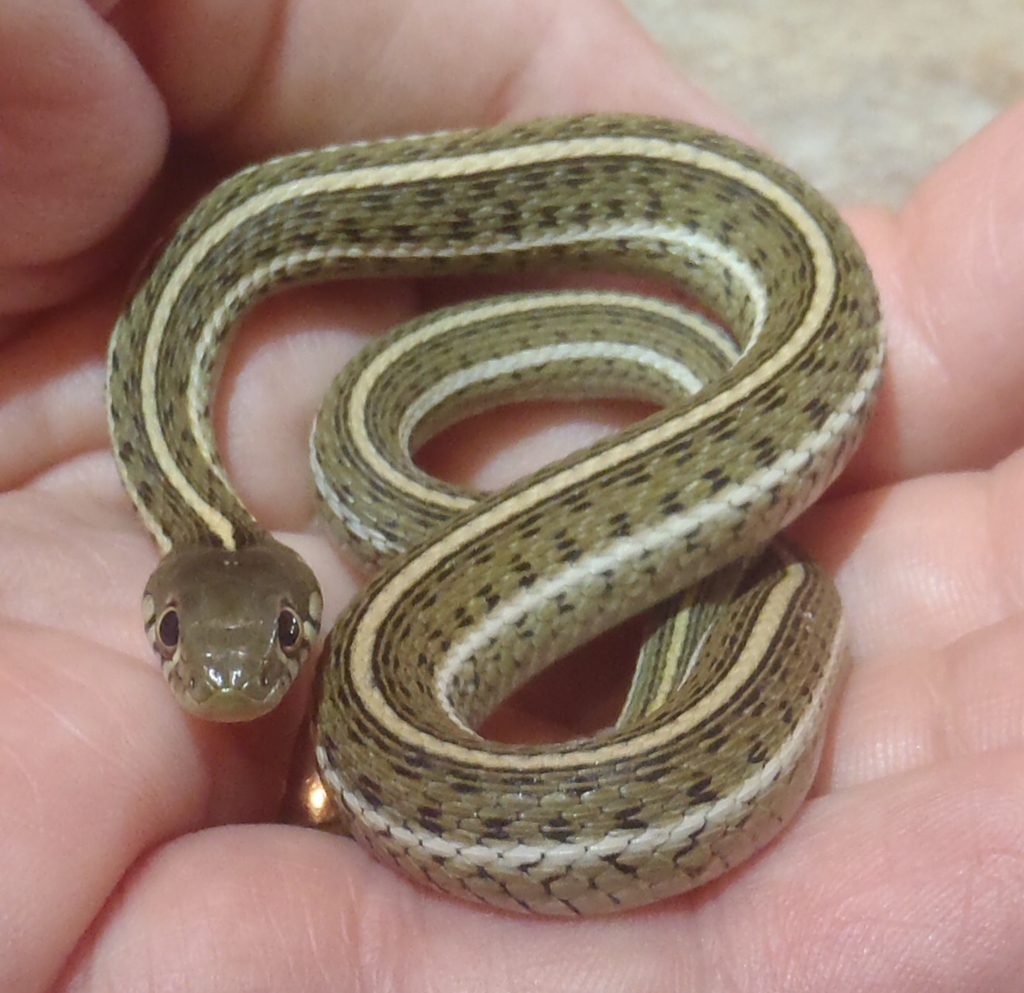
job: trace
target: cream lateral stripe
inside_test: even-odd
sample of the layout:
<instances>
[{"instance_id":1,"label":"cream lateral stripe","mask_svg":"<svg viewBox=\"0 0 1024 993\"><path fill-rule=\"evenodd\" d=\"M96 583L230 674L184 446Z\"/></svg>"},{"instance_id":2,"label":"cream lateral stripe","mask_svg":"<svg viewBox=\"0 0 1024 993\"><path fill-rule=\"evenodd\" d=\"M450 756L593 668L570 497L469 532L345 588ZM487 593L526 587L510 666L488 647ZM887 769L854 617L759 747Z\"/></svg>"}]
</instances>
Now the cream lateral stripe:
<instances>
[{"instance_id":1,"label":"cream lateral stripe","mask_svg":"<svg viewBox=\"0 0 1024 993\"><path fill-rule=\"evenodd\" d=\"M220 467L211 425L204 413L208 385L202 371L217 348L227 322L238 306L261 287L271 282L274 273L292 265L343 255L351 257L370 256L364 250L344 246L338 249L317 247L301 252L290 252L252 270L227 291L203 327L189 381L187 404L191 429L203 460L230 490L230 484ZM375 461L383 478L389 478L393 485L401 488L407 481L409 490L418 498L454 509L462 509L467 505L441 493L426 490L371 454L373 447L365 429L364 420L358 413L373 382L364 379L356 386L349 406L349 430L353 441L366 459ZM397 347L388 355L391 361L425 341L465 325L513 311L512 307L481 303L467 312L464 319L440 319L421 329L415 340ZM736 260L739 278L747 285L755 305L755 321L761 322L767 305L753 271ZM637 233L633 229L604 227L582 234L572 234L557 240L568 245ZM637 308L677 319L685 309L657 301L636 303ZM620 303L625 294L582 294L576 298L597 304L602 296ZM207 512L217 513L185 483L184 487L207 510L194 509L207 521ZM725 352L722 337L711 334L713 324L703 336ZM531 243L503 245L507 251L528 251L536 246ZM348 512L328 496L327 503L339 517L348 517ZM702 245L710 243L705 239L686 237L673 239L681 246L699 240ZM663 240L672 242L676 229L666 229ZM373 372L380 372L387 366L380 360L374 364ZM391 258L407 257L415 253L392 252ZM445 253L438 250L430 253L441 258ZM230 523L224 518L224 528L231 529ZM755 323L754 337L760 325Z\"/></svg>"},{"instance_id":2,"label":"cream lateral stripe","mask_svg":"<svg viewBox=\"0 0 1024 993\"><path fill-rule=\"evenodd\" d=\"M214 350L229 316L240 301L249 297L257 286L266 285L272 273L291 265L335 256L370 257L373 253L349 245L337 249L318 247L302 252L293 252L254 269L229 291L204 326L198 351L204 358ZM406 488L418 498L454 509L463 509L464 505L443 494L425 489L370 453L374 450L360 412L375 378L387 366L382 355L367 370L353 389L347 421L351 438L365 458L376 463L383 478L387 478L397 488ZM752 347L758 336L767 308L763 287L751 267L704 236L683 232L677 228L666 227L659 233L659 240L683 248L697 248L709 255L714 246L747 290L755 310L754 325L747 348ZM440 318L395 344L387 353L388 364L426 341L469 323L511 312L507 306L482 304L467 313L461 321L459 317ZM204 387L198 375L190 381L189 408L195 435L205 461L215 465L215 443L209 426L202 423L201 406ZM651 228L642 229L634 225L605 226L545 240L544 244L578 245L590 241L651 234ZM534 242L509 242L502 245L505 252L526 252L538 246ZM390 250L388 258L407 258L418 253ZM646 307L652 312L666 314L671 304ZM448 254L435 248L426 254L440 258ZM350 517L349 512L337 507L338 517ZM327 502L334 511L337 505L328 495Z\"/></svg>"},{"instance_id":3,"label":"cream lateral stripe","mask_svg":"<svg viewBox=\"0 0 1024 993\"><path fill-rule=\"evenodd\" d=\"M714 802L689 808L672 824L649 827L636 834L625 832L596 840L586 848L583 857L591 861L605 860L627 852L636 857L676 842L683 842L712 825L727 820L732 813L757 796L764 786L787 773L799 759L815 731L825 695L831 687L831 679L820 685L801 719L780 749L764 767L759 768L738 785L733 793ZM527 864L539 859L547 866L560 860L566 865L582 857L579 848L540 838L536 845L490 843L458 847L442 841L430 833L418 831L407 823L387 816L387 810L368 807L358 794L349 790L336 774L329 772L333 787L344 796L352 809L362 809L364 819L382 833L406 844L418 846L431 853L463 860L470 864L484 867L505 862ZM834 671L836 660L834 652L828 663L828 671Z\"/></svg>"},{"instance_id":4,"label":"cream lateral stripe","mask_svg":"<svg viewBox=\"0 0 1024 993\"><path fill-rule=\"evenodd\" d=\"M209 384L203 370L214 366L214 360L221 338L232 315L279 271L287 265L291 258L291 254L284 256L277 256L264 266L254 268L224 293L219 303L202 326L189 379L187 402L190 428L198 446L203 464L212 468L224 485L231 489L217 456L212 422L204 416L205 398L209 392Z\"/></svg>"},{"instance_id":5,"label":"cream lateral stripe","mask_svg":"<svg viewBox=\"0 0 1024 993\"><path fill-rule=\"evenodd\" d=\"M687 365L671 361L655 350L636 345L616 342L568 342L553 345L524 349L512 356L483 361L446 376L411 403L401 421L398 434L403 447L408 448L412 434L422 419L460 390L472 385L492 381L505 374L543 367L556 362L584 359L609 359L652 369L673 380L683 390L691 394L698 392L705 384ZM397 478L412 483L400 473Z\"/></svg>"},{"instance_id":6,"label":"cream lateral stripe","mask_svg":"<svg viewBox=\"0 0 1024 993\"><path fill-rule=\"evenodd\" d=\"M115 459L119 477L144 525L154 538L162 554L166 554L171 551L173 544L168 532L157 515L153 513L142 498L135 480L126 472L120 459ZM108 430L112 438L115 436L112 411L108 408L107 414Z\"/></svg>"},{"instance_id":7,"label":"cream lateral stripe","mask_svg":"<svg viewBox=\"0 0 1024 993\"><path fill-rule=\"evenodd\" d=\"M730 390L712 396L687 409L682 416L669 419L619 445L612 446L557 473L521 493L518 501L499 503L421 551L380 591L363 615L352 639L352 682L371 711L385 724L397 719L384 700L372 676L373 643L378 626L410 588L462 546L516 514L524 513L550 498L552 494L608 470L621 461L665 442L716 414L761 385L773 379L804 348L817 329L834 293L835 270L831 249L814 220L786 193L788 217L798 226L820 264L811 301L798 327L780 349L752 370ZM861 406L869 385L865 384L856 402ZM676 530L683 532L694 523L688 520ZM777 196L783 192L773 185L771 189ZM877 370L872 370L871 381L877 378Z\"/></svg>"},{"instance_id":8,"label":"cream lateral stripe","mask_svg":"<svg viewBox=\"0 0 1024 993\"><path fill-rule=\"evenodd\" d=\"M364 543L376 549L379 554L386 555L397 554L403 550L401 546L383 533L381 529L367 524L362 516L357 513L346 504L332 484L330 474L326 472L319 458L315 439L316 429L314 424L309 440L312 473L321 498L333 515L344 524L346 531Z\"/></svg>"},{"instance_id":9,"label":"cream lateral stripe","mask_svg":"<svg viewBox=\"0 0 1024 993\"><path fill-rule=\"evenodd\" d=\"M507 504L498 504L487 513L481 514L409 560L405 568L380 590L361 617L350 643L350 678L365 708L383 728L401 728L399 736L428 753L436 752L459 761L497 768L506 766L507 757L440 741L405 722L392 710L373 676L375 634L378 626L415 583L478 534L504 519ZM645 536L635 534L610 546L599 561L588 555L548 582L538 583L492 613L471 637L451 648L446 665L437 672L435 693L453 724L472 733L451 706L448 687L465 662L501 628L529 612L534 605L550 602L561 590L611 564L635 559L639 552L665 541L665 530L680 534L730 509L736 487L729 488L713 506L704 505L684 517L662 522L662 528ZM517 754L513 760L525 769L561 765L557 756ZM823 440L832 440L838 428L831 422L797 448L801 460ZM836 420L850 417L863 403L866 387L878 376L875 369L865 374L865 381L850 409L837 411ZM748 486L767 486L765 479L778 473L778 466L771 466L749 481ZM657 734L649 741L637 735L638 748L652 747L666 740ZM540 496L525 505L531 508L544 499ZM587 756L597 761L601 758L588 749ZM536 496L531 489L522 496ZM575 764L571 757L564 765ZM526 513L521 504L517 512Z\"/></svg>"},{"instance_id":10,"label":"cream lateral stripe","mask_svg":"<svg viewBox=\"0 0 1024 993\"><path fill-rule=\"evenodd\" d=\"M506 863L529 864L538 859L547 867L560 861L567 865L581 857L589 861L605 860L629 852L632 857L648 854L667 845L685 843L707 828L727 820L736 811L757 797L764 785L786 775L800 758L817 729L817 722L827 694L832 686L843 639L840 631L825 669L828 677L819 684L802 717L777 753L764 765L742 781L730 795L713 802L689 808L673 824L648 827L638 833L624 832L595 840L581 853L579 848L540 838L536 845L489 843L466 846L454 846L403 821L389 817L385 809L369 808L358 794L348 789L337 773L327 772L333 787L344 796L351 809L361 810L365 822L404 844L421 847L427 852L464 861L471 865L486 867Z\"/></svg>"},{"instance_id":11,"label":"cream lateral stripe","mask_svg":"<svg viewBox=\"0 0 1024 993\"><path fill-rule=\"evenodd\" d=\"M688 621L678 616L670 622L670 641L666 654L676 660L676 666L664 666L660 671L660 678L657 683L655 691L647 708L649 712L656 712L668 699L676 682L678 661L682 658L682 652L688 628ZM683 683L689 675L701 646L697 646L686 660L686 669L678 683ZM701 641L706 640L707 634L706 630ZM688 613L685 617L690 618Z\"/></svg>"},{"instance_id":12,"label":"cream lateral stripe","mask_svg":"<svg viewBox=\"0 0 1024 993\"><path fill-rule=\"evenodd\" d=\"M575 341L524 349L513 355L482 361L445 376L410 403L400 422L398 437L402 448L408 448L413 433L420 422L447 399L466 386L495 380L507 373L542 367L549 363L591 358L617 360L658 371L666 378L674 380L681 389L690 394L698 392L706 384L690 367L654 349L639 345L614 341L601 342ZM361 454L368 459L378 450L350 405L348 405L350 423L354 432L356 423L360 424ZM364 392L368 394L375 384L371 381ZM735 362L734 352L727 356Z\"/></svg>"},{"instance_id":13,"label":"cream lateral stripe","mask_svg":"<svg viewBox=\"0 0 1024 993\"><path fill-rule=\"evenodd\" d=\"M650 715L661 709L675 691L686 685L704 651L712 626L705 621L701 625L702 629L696 641L691 632L704 587L702 582L685 590L675 597L672 615L661 620L657 634L659 650L657 660L649 665L644 665L646 655L653 654L651 643L645 643L630 687L616 721L616 728L634 723L636 714ZM785 546L776 541L772 553L779 561L789 566L796 560ZM644 701L641 708L633 702L638 693ZM639 677L653 675L645 684ZM713 581L716 589L721 589L719 583Z\"/></svg>"},{"instance_id":14,"label":"cream lateral stripe","mask_svg":"<svg viewBox=\"0 0 1024 993\"><path fill-rule=\"evenodd\" d=\"M792 565L768 596L764 608L747 633L741 652L726 676L707 694L673 720L650 732L636 736L630 741L633 755L651 751L690 732L705 719L725 705L752 676L763 662L765 649L771 642L793 598L805 580L805 569ZM621 749L617 744L589 747L581 753L571 754L548 753L536 755L518 753L496 754L470 750L446 741L442 754L453 761L480 763L495 769L531 770L567 768L584 763L589 765L612 761L619 757ZM788 744L768 766L760 768L739 787L732 802L740 802L747 789L752 789L790 764L794 755L798 753L827 686L824 682L788 737ZM685 835L700 823L721 815L722 811L698 807L685 813L671 829L658 828ZM608 839L608 851L643 848L647 842L643 834L616 843ZM348 792L351 804L361 803L339 776L335 788ZM406 725L401 736L405 740L415 740L420 734ZM390 830L397 825L378 811L372 811Z\"/></svg>"},{"instance_id":15,"label":"cream lateral stripe","mask_svg":"<svg viewBox=\"0 0 1024 993\"><path fill-rule=\"evenodd\" d=\"M144 429L160 469L176 492L227 549L234 549L236 545L235 529L228 517L199 495L180 468L166 441L157 402L158 386L159 353L167 328L166 315L163 321L153 320L146 338L142 367L141 402Z\"/></svg>"},{"instance_id":16,"label":"cream lateral stripe","mask_svg":"<svg viewBox=\"0 0 1024 993\"><path fill-rule=\"evenodd\" d=\"M492 303L484 302L426 323L423 327L383 348L353 382L345 410L347 430L363 461L374 466L377 476L422 501L461 510L473 503L423 486L383 459L361 416L378 381L400 358L434 340L472 325L532 311L585 306L626 306L677 322L684 316L692 330L734 361L738 353L730 338L709 322L692 323L697 317L681 306L630 294L584 291L571 294L540 294L530 301L498 299ZM694 393L704 385L687 367L651 349L611 342L576 342L531 349L463 369L446 376L410 403L399 428L399 443L407 449L410 436L421 419L459 389L470 383L496 378L500 374L541 365L548 361L573 357L608 357L654 368L677 381L687 392Z\"/></svg>"},{"instance_id":17,"label":"cream lateral stripe","mask_svg":"<svg viewBox=\"0 0 1024 993\"><path fill-rule=\"evenodd\" d=\"M808 344L830 302L834 288L834 267L830 264L824 271L819 269L812 299L799 327L782 347L765 362L755 367L732 390L714 395L690 408L681 416L668 420L620 445L611 447L590 458L581 461L523 493L514 505L506 503L497 505L484 515L475 517L460 529L448 535L445 541L432 545L413 561L396 581L410 575L409 586L458 548L472 540L476 535L548 499L553 492L567 488L580 480L600 474L624 459L661 444L724 410L734 402L775 377ZM831 253L820 231L803 209L794 202L788 206L800 217L801 229L813 252L832 263ZM390 594L383 592L374 600L386 614L395 603ZM376 619L367 621L373 628Z\"/></svg>"},{"instance_id":18,"label":"cream lateral stripe","mask_svg":"<svg viewBox=\"0 0 1024 993\"><path fill-rule=\"evenodd\" d=\"M256 194L209 226L186 253L169 277L154 309L147 334L142 373L143 419L149 440L160 468L185 501L227 548L235 547L235 532L229 518L199 496L181 471L163 435L156 403L158 356L172 308L197 267L215 246L246 220L289 201L338 191L459 177L488 172L498 166L505 168L598 155L645 156L708 169L757 187L758 177L732 160L712 152L658 139L608 137L571 139L420 162L373 166L291 180ZM236 288L235 297L241 298L266 275L254 272ZM195 437L207 449L206 458L211 465L212 441L208 431L200 427ZM284 253L291 258L315 258L320 250ZM216 335L223 324L211 320L203 336ZM653 228L637 228L635 234L650 237ZM777 195L781 190L762 176L767 188ZM276 260L266 267L268 273L281 264ZM190 396L190 414L195 411L195 398ZM205 339L199 350L206 352L209 347ZM631 233L625 229L613 238Z\"/></svg>"}]
</instances>

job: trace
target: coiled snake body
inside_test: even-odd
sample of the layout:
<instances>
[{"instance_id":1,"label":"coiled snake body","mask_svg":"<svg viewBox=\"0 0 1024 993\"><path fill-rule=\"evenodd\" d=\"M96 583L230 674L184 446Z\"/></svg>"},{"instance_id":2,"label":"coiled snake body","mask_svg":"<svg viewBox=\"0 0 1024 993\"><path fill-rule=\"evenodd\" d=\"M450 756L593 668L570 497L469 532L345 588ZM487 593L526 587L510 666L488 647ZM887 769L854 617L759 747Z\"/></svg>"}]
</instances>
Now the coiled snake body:
<instances>
[{"instance_id":1,"label":"coiled snake body","mask_svg":"<svg viewBox=\"0 0 1024 993\"><path fill-rule=\"evenodd\" d=\"M696 305L599 289L497 297L436 312L385 337L347 367L314 427L313 468L325 510L343 538L383 568L335 625L320 665L313 716L320 777L347 831L386 862L449 893L513 911L595 914L670 896L714 877L768 841L800 805L812 779L838 667L842 611L829 578L773 537L831 483L859 439L880 376L882 348L876 292L861 252L835 211L789 171L738 143L692 126L639 117L598 115L375 142L296 153L243 170L205 197L184 220L117 323L109 351L109 411L114 450L125 487L167 555L146 587L146 624L171 685L188 710L223 720L255 717L278 702L317 637L322 600L315 580L299 557L260 528L235 494L218 459L210 421L211 392L230 330L252 302L283 284L331 278L567 268L637 273L662 279ZM661 410L612 437L485 498L425 476L409 454L444 426L475 411L527 396L643 396ZM685 589L644 649L620 720L595 738L545 747L485 741L473 730L503 698L542 668L598 632Z\"/></svg>"}]
</instances>

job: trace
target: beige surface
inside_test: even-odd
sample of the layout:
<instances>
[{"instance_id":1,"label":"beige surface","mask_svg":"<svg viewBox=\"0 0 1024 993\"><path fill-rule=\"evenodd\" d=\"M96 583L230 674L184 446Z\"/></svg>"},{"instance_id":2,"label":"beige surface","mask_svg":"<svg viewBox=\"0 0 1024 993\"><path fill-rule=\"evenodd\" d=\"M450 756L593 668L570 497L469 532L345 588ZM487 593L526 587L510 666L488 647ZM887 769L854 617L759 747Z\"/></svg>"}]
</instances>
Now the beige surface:
<instances>
[{"instance_id":1,"label":"beige surface","mask_svg":"<svg viewBox=\"0 0 1024 993\"><path fill-rule=\"evenodd\" d=\"M627 5L675 60L683 72L758 133L777 154L843 204L863 199L897 205L933 166L1001 110L1024 95L1024 0L782 0L626 0Z\"/></svg>"}]
</instances>

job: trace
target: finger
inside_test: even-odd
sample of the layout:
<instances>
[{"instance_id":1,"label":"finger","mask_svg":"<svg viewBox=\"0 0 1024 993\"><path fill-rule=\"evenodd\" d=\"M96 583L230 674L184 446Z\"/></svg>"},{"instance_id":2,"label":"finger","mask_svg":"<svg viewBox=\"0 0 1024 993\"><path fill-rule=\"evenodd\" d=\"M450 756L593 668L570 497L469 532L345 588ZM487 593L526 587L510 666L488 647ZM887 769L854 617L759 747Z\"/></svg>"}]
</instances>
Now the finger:
<instances>
[{"instance_id":1,"label":"finger","mask_svg":"<svg viewBox=\"0 0 1024 993\"><path fill-rule=\"evenodd\" d=\"M125 680L125 663L76 638L6 621L0 626L0 754L0 783L5 801L0 807L0 900L4 907L3 941L18 952L0 960L0 987L12 990L48 989L61 964L128 864L157 839L188 826L189 791L180 772L189 768L187 760L176 768L160 763L168 748L186 754L190 745L170 721L153 712L147 721L136 720L140 711L139 682Z\"/></svg>"},{"instance_id":2,"label":"finger","mask_svg":"<svg viewBox=\"0 0 1024 993\"><path fill-rule=\"evenodd\" d=\"M150 183L162 157L166 128L164 113L156 93L119 37L89 6L77 0L9 0L0 13L0 214L0 314L32 309L66 297L97 275L107 256L94 248L116 228Z\"/></svg>"},{"instance_id":3,"label":"finger","mask_svg":"<svg viewBox=\"0 0 1024 993\"><path fill-rule=\"evenodd\" d=\"M1019 166L1024 153L1024 101L965 144L924 183L896 218L862 211L851 216L880 281L889 345L884 402L868 436L869 481L880 482L933 472L988 467L1024 444L1024 410L1019 401L1024 382L1024 282L1019 275L1024 267L1024 176Z\"/></svg>"},{"instance_id":4,"label":"finger","mask_svg":"<svg viewBox=\"0 0 1024 993\"><path fill-rule=\"evenodd\" d=\"M487 18L465 18L463 8L451 0L423 4L400 0L374 5L316 2L286 6L283 21L269 13L276 5L246 1L244 17L236 0L121 5L113 16L167 99L175 126L221 154L249 159L283 147L453 124L483 123L498 117L611 105L713 116L705 101L679 81L649 40L613 3L589 3L584 17L578 3L507 2L489 6ZM333 314L316 304L331 295L291 296L287 305L256 316L228 362L219 412L226 461L233 480L260 520L271 526L297 527L308 521L313 505L309 474L299 462L304 438L330 372L341 367L368 332L398 323L418 310L419 295L404 283L364 294L350 287L333 297ZM451 26L458 19L461 31L434 30L431 45L423 46L425 24ZM612 52L622 71L611 81L605 67ZM275 387L284 404L267 403L268 387Z\"/></svg>"},{"instance_id":5,"label":"finger","mask_svg":"<svg viewBox=\"0 0 1024 993\"><path fill-rule=\"evenodd\" d=\"M1017 615L960 639L944 649L905 651L863 662L853 667L843 694L819 786L824 790L847 790L864 783L999 752L1024 751L1024 728L1019 717L1024 711L1024 671L1020 664L1020 646L1024 637L1024 617Z\"/></svg>"},{"instance_id":6,"label":"finger","mask_svg":"<svg viewBox=\"0 0 1024 993\"><path fill-rule=\"evenodd\" d=\"M487 124L505 118L598 108L629 108L724 121L703 96L681 82L650 40L620 6L607 0L501 0L488 4L486 16L469 16L459 0L389 0L373 4L316 0L282 6L269 0L161 0L123 6L116 19L165 97L177 130L204 137L231 156L251 159L284 148L454 126Z\"/></svg>"},{"instance_id":7,"label":"finger","mask_svg":"<svg viewBox=\"0 0 1024 993\"><path fill-rule=\"evenodd\" d=\"M142 635L138 596L154 554L144 535L124 535L122 522L92 496L115 482L109 458L85 455L49 472L0 501L0 532L6 560L0 583L0 895L0 943L11 951L0 958L0 990L48 989L61 964L137 857L171 837L215 822L270 818L279 804L294 736L302 718L306 685L259 725L215 729L185 715L169 693Z\"/></svg>"},{"instance_id":8,"label":"finger","mask_svg":"<svg viewBox=\"0 0 1024 993\"><path fill-rule=\"evenodd\" d=\"M226 820L262 819L271 815L279 800L301 701L294 701L259 726L212 730L187 718L172 700L155 666L143 664L136 653L114 653L79 635L4 619L0 626L0 786L4 800L0 807L0 896L0 940L12 951L0 960L0 988L10 990L48 989L65 959L130 866L144 852L179 834Z\"/></svg>"},{"instance_id":9,"label":"finger","mask_svg":"<svg viewBox=\"0 0 1024 993\"><path fill-rule=\"evenodd\" d=\"M90 451L110 448L101 404L96 401L103 395L105 346L112 320L110 310L89 300L72 315L64 311L33 322L32 334L22 334L5 343L0 370L0 490L5 493L31 482L52 467Z\"/></svg>"},{"instance_id":10,"label":"finger","mask_svg":"<svg viewBox=\"0 0 1024 993\"><path fill-rule=\"evenodd\" d=\"M987 473L964 473L925 477L872 493L817 505L802 519L796 532L799 542L836 575L849 621L854 655L860 659L922 649L945 647L962 637L1019 614L1024 601L1020 565L1024 553L1017 521L1024 492L1024 454L1018 452Z\"/></svg>"},{"instance_id":11,"label":"finger","mask_svg":"<svg viewBox=\"0 0 1024 993\"><path fill-rule=\"evenodd\" d=\"M698 92L680 82L642 30L612 0L566 0L554 5L537 0L489 4L488 16L468 18L456 0L397 0L371 5L320 0L283 6L270 0L163 0L146 4L17 0L4 6L0 46L0 95L5 156L0 176L0 315L64 301L93 280L137 234L119 228L114 246L105 243L153 181L166 150L168 108L176 131L205 139L188 148L188 169L165 199L181 205L176 189L207 185L203 150L247 162L284 148L565 110L617 106L683 115L737 129ZM612 76L605 71L610 56L621 69Z\"/></svg>"},{"instance_id":12,"label":"finger","mask_svg":"<svg viewBox=\"0 0 1024 993\"><path fill-rule=\"evenodd\" d=\"M1005 988L1024 962L1018 934L1024 918L1019 852L1019 807L1024 798L1019 755L1001 754L944 772L929 770L862 787L856 797L830 796L810 802L795 825L761 856L711 888L644 912L612 918L570 921L539 921L487 913L423 891L370 860L348 840L279 828L226 828L182 838L139 866L66 976L74 989L171 988L177 976L203 972L208 990L253 989L335 990L342 976L346 988L523 991L540 987L576 991L676 989L797 991L817 988L824 974L832 991L884 991L901 982L915 989L960 989L984 974L989 989ZM167 921L174 920L173 940L167 940Z\"/></svg>"}]
</instances>

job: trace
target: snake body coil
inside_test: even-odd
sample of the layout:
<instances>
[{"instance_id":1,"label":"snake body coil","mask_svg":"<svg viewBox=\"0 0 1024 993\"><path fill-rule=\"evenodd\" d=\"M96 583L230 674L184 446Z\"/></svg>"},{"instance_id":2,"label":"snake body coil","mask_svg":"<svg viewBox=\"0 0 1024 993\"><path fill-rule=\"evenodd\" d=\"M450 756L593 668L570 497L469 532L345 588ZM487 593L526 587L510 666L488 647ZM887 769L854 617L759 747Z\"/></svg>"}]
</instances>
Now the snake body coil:
<instances>
[{"instance_id":1,"label":"snake body coil","mask_svg":"<svg viewBox=\"0 0 1024 993\"><path fill-rule=\"evenodd\" d=\"M188 709L224 720L262 714L280 698L317 635L321 594L302 560L260 529L231 488L217 457L210 421L211 393L229 331L254 300L285 284L321 279L565 268L637 273L662 279L700 310L662 299L596 289L493 298L437 312L392 332L346 368L314 429L313 466L325 511L343 537L383 569L337 622L319 669L314 714L317 762L340 826L385 861L446 892L514 911L598 913L650 902L710 880L770 839L799 806L812 780L838 668L842 611L828 577L772 538L830 484L859 440L879 378L883 349L875 288L858 246L831 207L789 171L732 140L694 127L635 116L571 118L330 148L290 155L241 171L203 199L181 225L115 327L109 354L109 410L115 455L127 490L167 555L146 589L146 624L172 685ZM662 408L647 419L492 496L482 497L429 478L409 454L444 426L483 408L525 396L644 396ZM679 593L644 652L617 725L592 739L547 746L506 745L484 740L473 729L518 685L593 634Z\"/></svg>"}]
</instances>

